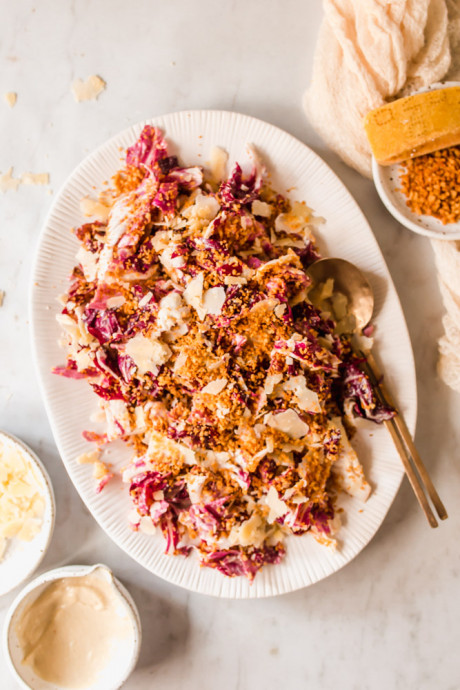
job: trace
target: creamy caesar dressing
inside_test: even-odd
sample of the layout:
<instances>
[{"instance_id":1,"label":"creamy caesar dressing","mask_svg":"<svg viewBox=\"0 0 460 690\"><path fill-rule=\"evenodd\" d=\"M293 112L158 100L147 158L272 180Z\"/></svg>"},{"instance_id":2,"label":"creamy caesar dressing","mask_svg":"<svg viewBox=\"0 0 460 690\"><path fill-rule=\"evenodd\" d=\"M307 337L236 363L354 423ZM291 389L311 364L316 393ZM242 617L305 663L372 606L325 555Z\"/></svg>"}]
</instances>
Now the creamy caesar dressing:
<instances>
[{"instance_id":1,"label":"creamy caesar dressing","mask_svg":"<svg viewBox=\"0 0 460 690\"><path fill-rule=\"evenodd\" d=\"M23 610L16 627L16 633L24 654L23 663L31 666L36 675L45 681L69 688L80 689L92 685L109 662L113 643L118 639L128 637L131 627L125 604L112 581L107 578L108 572L101 568L83 576L61 578L49 584L35 600Z\"/></svg>"}]
</instances>

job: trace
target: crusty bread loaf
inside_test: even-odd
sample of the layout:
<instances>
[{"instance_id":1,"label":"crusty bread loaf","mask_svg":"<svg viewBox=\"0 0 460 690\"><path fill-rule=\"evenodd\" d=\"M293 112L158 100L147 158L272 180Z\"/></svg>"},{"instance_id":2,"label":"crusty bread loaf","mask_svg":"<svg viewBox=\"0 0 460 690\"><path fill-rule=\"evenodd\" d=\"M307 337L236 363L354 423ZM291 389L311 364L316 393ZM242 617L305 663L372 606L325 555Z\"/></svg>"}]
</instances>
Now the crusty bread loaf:
<instances>
[{"instance_id":1,"label":"crusty bread loaf","mask_svg":"<svg viewBox=\"0 0 460 690\"><path fill-rule=\"evenodd\" d=\"M434 90L399 99L369 112L364 121L364 126L374 157L380 165L389 165L444 148L460 144L460 87L449 87L444 89Z\"/></svg>"}]
</instances>

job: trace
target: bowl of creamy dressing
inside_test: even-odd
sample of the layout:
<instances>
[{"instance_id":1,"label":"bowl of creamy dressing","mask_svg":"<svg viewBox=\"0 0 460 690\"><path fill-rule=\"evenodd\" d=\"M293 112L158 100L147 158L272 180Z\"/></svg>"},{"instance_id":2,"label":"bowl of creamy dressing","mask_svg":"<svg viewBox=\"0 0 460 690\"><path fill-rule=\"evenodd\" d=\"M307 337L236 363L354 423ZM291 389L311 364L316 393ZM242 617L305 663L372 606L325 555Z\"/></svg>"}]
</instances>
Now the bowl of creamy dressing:
<instances>
[{"instance_id":1,"label":"bowl of creamy dressing","mask_svg":"<svg viewBox=\"0 0 460 690\"><path fill-rule=\"evenodd\" d=\"M136 665L141 645L141 627L139 615L132 597L107 566L98 564L93 566L67 566L43 573L22 590L10 608L5 623L3 637L4 651L12 672L21 687L33 690L113 690L121 687Z\"/></svg>"}]
</instances>

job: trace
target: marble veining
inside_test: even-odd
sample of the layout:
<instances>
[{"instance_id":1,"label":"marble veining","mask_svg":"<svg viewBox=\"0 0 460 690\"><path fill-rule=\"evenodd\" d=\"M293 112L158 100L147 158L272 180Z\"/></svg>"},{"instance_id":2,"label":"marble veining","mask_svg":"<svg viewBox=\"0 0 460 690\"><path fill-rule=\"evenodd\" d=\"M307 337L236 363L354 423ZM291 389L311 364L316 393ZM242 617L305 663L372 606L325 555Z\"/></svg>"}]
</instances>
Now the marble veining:
<instances>
[{"instance_id":1,"label":"marble veining","mask_svg":"<svg viewBox=\"0 0 460 690\"><path fill-rule=\"evenodd\" d=\"M52 199L47 188L23 187L0 196L0 289L6 292L0 312L0 427L21 437L37 451L50 472L57 498L57 523L53 541L40 570L70 563L106 562L130 589L140 610L145 635L139 665L125 686L129 690L165 687L171 690L251 690L261 688L340 688L344 690L455 690L460 687L460 666L457 659L460 633L458 514L460 398L436 377L436 340L441 332L442 308L429 241L399 226L384 209L371 182L345 166L314 134L301 111L301 96L308 83L321 12L320 2L288 3L277 0L218 3L208 0L153 0L56 3L51 1L12 3L0 0L0 172L50 172L50 191L55 192L74 167L93 148L128 125L157 114L192 108L222 108L257 116L287 130L315 149L343 180L367 216L387 262L405 312L416 361L419 410L416 441L451 516L438 530L429 530L408 484L405 480L384 523L368 547L347 567L313 587L274 599L251 601L217 600L193 594L159 580L138 566L109 540L88 513L67 476L54 445L35 376L29 340L28 283L39 231ZM97 101L76 104L71 93L71 81L95 73L108 83ZM5 690L17 688L0 650L0 687ZM15 593L0 598L0 626ZM11 109L2 99L7 90L18 92L17 105Z\"/></svg>"}]
</instances>

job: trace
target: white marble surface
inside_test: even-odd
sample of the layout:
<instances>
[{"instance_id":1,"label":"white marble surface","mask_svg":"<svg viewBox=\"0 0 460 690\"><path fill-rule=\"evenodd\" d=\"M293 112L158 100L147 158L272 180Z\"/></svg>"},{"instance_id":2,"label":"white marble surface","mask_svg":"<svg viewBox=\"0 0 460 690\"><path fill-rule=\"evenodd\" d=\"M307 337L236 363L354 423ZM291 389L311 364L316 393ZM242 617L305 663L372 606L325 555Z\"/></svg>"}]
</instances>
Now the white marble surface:
<instances>
[{"instance_id":1,"label":"white marble surface","mask_svg":"<svg viewBox=\"0 0 460 690\"><path fill-rule=\"evenodd\" d=\"M457 690L460 686L460 666L457 655L460 642L460 576L458 494L460 474L460 397L443 385L436 376L436 338L440 334L442 309L431 249L427 240L400 227L383 208L372 185L341 163L317 138L303 116L300 97L309 80L316 35L321 18L320 1L240 0L225 3L212 0L154 0L75 2L0 0L0 92L17 91L19 100L13 110L0 101L0 172L14 165L16 175L26 171L51 173L51 189L56 191L77 163L94 147L129 124L154 115L189 108L217 108L239 111L265 119L302 139L324 157L349 188L369 219L399 292L413 343L417 369L419 411L416 441L451 515L437 530L429 530L406 480L375 539L352 563L332 577L308 589L271 600L234 602L190 594L150 575L112 544L88 513L69 480L55 448L36 381L28 336L28 283L39 229L52 199L43 188L24 187L0 197L0 289L7 293L0 311L0 427L21 437L38 452L51 474L57 497L57 526L41 570L69 563L107 562L130 589L140 609L145 634L140 663L125 687L134 690L162 687L172 690L251 690L261 688L303 688ZM95 73L106 79L107 89L96 102L76 104L69 90L73 79ZM0 651L0 689L16 688ZM14 593L0 598L0 626Z\"/></svg>"}]
</instances>

